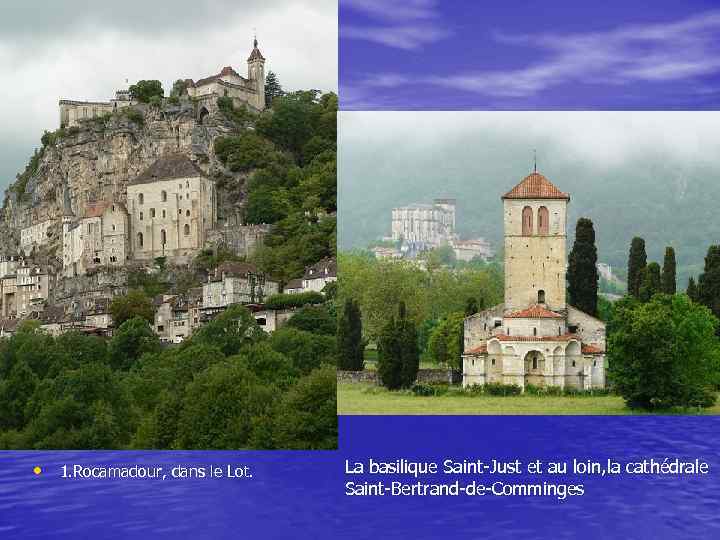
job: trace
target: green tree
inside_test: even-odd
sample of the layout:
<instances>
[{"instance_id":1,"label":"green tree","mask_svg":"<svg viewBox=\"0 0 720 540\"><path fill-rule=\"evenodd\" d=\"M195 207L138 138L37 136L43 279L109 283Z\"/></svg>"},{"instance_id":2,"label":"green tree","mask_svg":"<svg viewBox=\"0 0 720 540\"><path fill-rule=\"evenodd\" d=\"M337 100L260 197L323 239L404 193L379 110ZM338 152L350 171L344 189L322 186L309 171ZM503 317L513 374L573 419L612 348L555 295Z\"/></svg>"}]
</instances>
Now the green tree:
<instances>
[{"instance_id":1,"label":"green tree","mask_svg":"<svg viewBox=\"0 0 720 540\"><path fill-rule=\"evenodd\" d=\"M468 317L477 313L480 311L479 305L477 299L474 297L469 297L466 303L465 312L465 316Z\"/></svg>"},{"instance_id":2,"label":"green tree","mask_svg":"<svg viewBox=\"0 0 720 540\"><path fill-rule=\"evenodd\" d=\"M575 240L569 258L567 275L569 299L570 304L590 315L596 316L597 310L598 275L597 268L597 249L595 243L595 233L593 223L589 218L580 218L577 222Z\"/></svg>"},{"instance_id":3,"label":"green tree","mask_svg":"<svg viewBox=\"0 0 720 540\"><path fill-rule=\"evenodd\" d=\"M401 369L400 374L402 387L408 388L413 385L417 377L420 363L420 353L418 345L418 334L416 325L413 319L407 317L404 304L400 304L397 329L400 346L400 359Z\"/></svg>"},{"instance_id":4,"label":"green tree","mask_svg":"<svg viewBox=\"0 0 720 540\"><path fill-rule=\"evenodd\" d=\"M187 449L240 449L248 447L255 418L264 414L271 408L277 394L277 389L267 385L245 365L234 362L225 361L216 364L197 375L187 387L182 403L175 447Z\"/></svg>"},{"instance_id":5,"label":"green tree","mask_svg":"<svg viewBox=\"0 0 720 540\"><path fill-rule=\"evenodd\" d=\"M181 97L187 93L187 85L186 81L182 79L177 79L173 84L171 92L171 97Z\"/></svg>"},{"instance_id":6,"label":"green tree","mask_svg":"<svg viewBox=\"0 0 720 540\"><path fill-rule=\"evenodd\" d=\"M117 296L111 301L110 310L114 325L119 327L126 321L136 317L139 317L151 324L154 322L154 308L151 300L142 289L133 289L123 296Z\"/></svg>"},{"instance_id":7,"label":"green tree","mask_svg":"<svg viewBox=\"0 0 720 540\"><path fill-rule=\"evenodd\" d=\"M364 356L365 344L362 334L362 325L360 309L355 301L351 299L347 299L344 304L343 311L337 325L337 332L338 366L342 369L346 370L359 371L364 368Z\"/></svg>"},{"instance_id":8,"label":"green tree","mask_svg":"<svg viewBox=\"0 0 720 540\"><path fill-rule=\"evenodd\" d=\"M277 448L308 450L336 449L338 444L338 435L336 373L332 366L323 366L298 380L281 401L274 423L274 441Z\"/></svg>"},{"instance_id":9,"label":"green tree","mask_svg":"<svg viewBox=\"0 0 720 540\"><path fill-rule=\"evenodd\" d=\"M273 100L277 97L284 95L282 87L276 74L272 71L268 71L265 80L265 101L266 107L271 107Z\"/></svg>"},{"instance_id":10,"label":"green tree","mask_svg":"<svg viewBox=\"0 0 720 540\"><path fill-rule=\"evenodd\" d=\"M400 337L399 326L396 322L394 316L391 316L383 328L377 343L377 368L379 379L382 385L391 390L399 389L402 385L402 361L401 353L402 343Z\"/></svg>"},{"instance_id":11,"label":"green tree","mask_svg":"<svg viewBox=\"0 0 720 540\"><path fill-rule=\"evenodd\" d=\"M190 340L184 342L185 346L203 344L218 347L226 357L239 353L244 346L252 344L264 338L266 334L258 326L254 318L247 308L241 305L232 305L224 312L218 315L212 320L195 331Z\"/></svg>"},{"instance_id":12,"label":"green tree","mask_svg":"<svg viewBox=\"0 0 720 540\"><path fill-rule=\"evenodd\" d=\"M699 302L699 295L697 287L693 276L690 276L686 292L687 296L694 302Z\"/></svg>"},{"instance_id":13,"label":"green tree","mask_svg":"<svg viewBox=\"0 0 720 540\"><path fill-rule=\"evenodd\" d=\"M700 302L709 308L716 317L720 317L720 245L712 245L708 249L705 259L704 272L699 276L698 285L698 294Z\"/></svg>"},{"instance_id":14,"label":"green tree","mask_svg":"<svg viewBox=\"0 0 720 540\"><path fill-rule=\"evenodd\" d=\"M609 336L608 360L609 364L609 376L613 386L631 408L664 409L675 407L708 407L716 401L713 385L717 383L720 364L720 350L715 333L718 321L707 308L693 302L685 295L656 295L648 303L616 305L613 320L613 329Z\"/></svg>"},{"instance_id":15,"label":"green tree","mask_svg":"<svg viewBox=\"0 0 720 540\"><path fill-rule=\"evenodd\" d=\"M662 273L662 291L663 293L672 295L676 293L676 260L674 248L667 246L665 252Z\"/></svg>"},{"instance_id":16,"label":"green tree","mask_svg":"<svg viewBox=\"0 0 720 540\"><path fill-rule=\"evenodd\" d=\"M138 361L143 354L159 352L160 344L158 338L146 320L139 317L135 317L124 322L117 330L110 341L108 349L110 364L113 369L120 370L128 370Z\"/></svg>"},{"instance_id":17,"label":"green tree","mask_svg":"<svg viewBox=\"0 0 720 540\"><path fill-rule=\"evenodd\" d=\"M461 367L461 356L463 352L463 336L464 318L463 314L459 312L455 312L450 314L439 322L431 335L428 344L428 349L434 361L450 366L454 369Z\"/></svg>"},{"instance_id":18,"label":"green tree","mask_svg":"<svg viewBox=\"0 0 720 540\"><path fill-rule=\"evenodd\" d=\"M290 360L297 375L303 376L323 364L335 364L336 341L334 336L315 334L285 326L272 333L269 340L272 348L276 351L284 355Z\"/></svg>"},{"instance_id":19,"label":"green tree","mask_svg":"<svg viewBox=\"0 0 720 540\"><path fill-rule=\"evenodd\" d=\"M337 325L335 318L326 305L321 304L319 305L306 305L297 310L287 322L286 325L290 327L309 332L318 334L335 336Z\"/></svg>"},{"instance_id":20,"label":"green tree","mask_svg":"<svg viewBox=\"0 0 720 540\"><path fill-rule=\"evenodd\" d=\"M142 80L130 86L129 91L132 99L145 103L149 103L154 96L161 98L164 96L164 91L161 82L158 80Z\"/></svg>"},{"instance_id":21,"label":"green tree","mask_svg":"<svg viewBox=\"0 0 720 540\"><path fill-rule=\"evenodd\" d=\"M38 384L38 378L30 368L27 363L21 360L17 362L11 370L8 378L0 381L0 429L4 430L13 429L20 429L24 427L25 423L25 409Z\"/></svg>"},{"instance_id":22,"label":"green tree","mask_svg":"<svg viewBox=\"0 0 720 540\"><path fill-rule=\"evenodd\" d=\"M647 263L647 257L645 249L645 243L644 239L637 237L633 237L631 244L628 262L628 293L638 299L640 292L640 288L643 277L643 272Z\"/></svg>"},{"instance_id":23,"label":"green tree","mask_svg":"<svg viewBox=\"0 0 720 540\"><path fill-rule=\"evenodd\" d=\"M643 272L641 284L639 292L639 298L641 302L647 302L656 294L661 292L662 286L660 266L656 262L652 262L647 265Z\"/></svg>"}]
</instances>

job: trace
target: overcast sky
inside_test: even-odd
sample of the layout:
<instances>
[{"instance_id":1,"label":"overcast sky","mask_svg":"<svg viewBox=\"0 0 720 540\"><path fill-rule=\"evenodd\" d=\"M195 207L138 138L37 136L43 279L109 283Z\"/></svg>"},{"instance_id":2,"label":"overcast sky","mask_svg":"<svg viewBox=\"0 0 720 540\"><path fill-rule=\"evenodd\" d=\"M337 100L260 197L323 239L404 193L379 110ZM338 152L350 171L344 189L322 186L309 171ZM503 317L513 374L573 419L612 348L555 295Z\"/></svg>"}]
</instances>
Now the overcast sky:
<instances>
[{"instance_id":1,"label":"overcast sky","mask_svg":"<svg viewBox=\"0 0 720 540\"><path fill-rule=\"evenodd\" d=\"M106 100L112 97L116 89L126 87L125 80L160 79L167 93L174 80L181 78L197 79L217 73L223 66L232 65L242 74L246 74L246 60L252 48L253 31L257 32L260 48L267 61L265 68L277 74L284 88L288 90L314 88L337 91L337 2L333 0L177 0L168 1L126 0L121 2L25 0L21 2L3 2L0 24L0 80L3 84L0 114L0 188L4 189L24 166L45 129L54 130L59 125L58 102L60 98Z\"/></svg>"},{"instance_id":2,"label":"overcast sky","mask_svg":"<svg viewBox=\"0 0 720 540\"><path fill-rule=\"evenodd\" d=\"M647 238L649 255L656 258L666 245L674 245L683 264L699 264L708 245L720 239L720 224L714 202L720 195L720 112L432 112L360 112L344 111L340 113L339 156L339 245L344 249L364 246L390 232L390 212L393 207L413 203L428 203L437 197L452 197L458 200L458 227L462 235L486 237L496 243L502 235L502 196L533 169L533 151L537 149L537 168L562 190L571 193L569 233L573 232L576 218L587 215L596 223L601 259L622 266L627 258L626 248L634 234Z\"/></svg>"}]
</instances>

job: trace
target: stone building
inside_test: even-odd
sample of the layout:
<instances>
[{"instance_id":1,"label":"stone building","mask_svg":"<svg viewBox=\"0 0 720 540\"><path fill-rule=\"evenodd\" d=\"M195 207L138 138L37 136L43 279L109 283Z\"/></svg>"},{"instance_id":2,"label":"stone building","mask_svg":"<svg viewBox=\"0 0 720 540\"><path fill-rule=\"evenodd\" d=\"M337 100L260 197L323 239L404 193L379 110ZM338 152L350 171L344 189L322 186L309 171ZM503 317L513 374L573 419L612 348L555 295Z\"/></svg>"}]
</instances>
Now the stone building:
<instances>
[{"instance_id":1,"label":"stone building","mask_svg":"<svg viewBox=\"0 0 720 540\"><path fill-rule=\"evenodd\" d=\"M566 216L570 196L560 190L541 174L533 172L502 197L504 209L505 273L504 303L466 318L464 325L463 385L494 383L515 384L523 388L527 385L569 387L582 389L601 388L605 386L605 326L603 322L566 304Z\"/></svg>"},{"instance_id":2,"label":"stone building","mask_svg":"<svg viewBox=\"0 0 720 540\"><path fill-rule=\"evenodd\" d=\"M261 112L265 107L265 59L258 48L258 42L255 38L251 53L247 61L247 78L242 76L230 66L226 66L217 74L196 81L185 79L186 89L189 96L200 102L198 121L202 122L215 106L219 97L228 97L232 99L236 107L249 107Z\"/></svg>"},{"instance_id":3,"label":"stone building","mask_svg":"<svg viewBox=\"0 0 720 540\"><path fill-rule=\"evenodd\" d=\"M24 263L16 270L16 312L18 317L25 317L33 311L41 311L48 298L51 282L50 275L47 268L37 265Z\"/></svg>"},{"instance_id":4,"label":"stone building","mask_svg":"<svg viewBox=\"0 0 720 540\"><path fill-rule=\"evenodd\" d=\"M49 239L49 235L48 234L56 221L49 219L24 228L20 232L20 247L25 256L29 256L33 249L47 243Z\"/></svg>"},{"instance_id":5,"label":"stone building","mask_svg":"<svg viewBox=\"0 0 720 540\"><path fill-rule=\"evenodd\" d=\"M252 304L261 303L269 296L280 291L279 282L270 278L258 270L254 265L246 263L234 263L230 262L221 264L209 278L203 286L203 294L202 309L205 314L221 311L233 304Z\"/></svg>"},{"instance_id":6,"label":"stone building","mask_svg":"<svg viewBox=\"0 0 720 540\"><path fill-rule=\"evenodd\" d=\"M217 200L214 182L194 163L183 154L173 154L159 158L150 167L129 183L127 190L127 201L130 223L131 251L135 260L152 260L158 257L168 257L179 263L188 261L204 246L208 233L217 224Z\"/></svg>"},{"instance_id":7,"label":"stone building","mask_svg":"<svg viewBox=\"0 0 720 540\"><path fill-rule=\"evenodd\" d=\"M64 99L60 99L59 103L60 123L60 127L64 128L76 126L81 122L113 113L119 109L136 104L131 98L128 90L117 90L115 98L108 101L83 101Z\"/></svg>"},{"instance_id":8,"label":"stone building","mask_svg":"<svg viewBox=\"0 0 720 540\"><path fill-rule=\"evenodd\" d=\"M188 299L181 295L161 295L154 303L156 307L154 324L156 333L159 337L161 341L168 343L180 343L192 333L193 327L190 317Z\"/></svg>"},{"instance_id":9,"label":"stone building","mask_svg":"<svg viewBox=\"0 0 720 540\"><path fill-rule=\"evenodd\" d=\"M455 212L456 203L454 199L436 199L433 204L414 204L392 209L391 237L393 241L404 243L416 251L422 251L439 247L448 243L455 238Z\"/></svg>"},{"instance_id":10,"label":"stone building","mask_svg":"<svg viewBox=\"0 0 720 540\"><path fill-rule=\"evenodd\" d=\"M306 267L302 282L302 292L312 291L321 292L329 283L337 281L337 264L335 258L325 258L310 266Z\"/></svg>"},{"instance_id":11,"label":"stone building","mask_svg":"<svg viewBox=\"0 0 720 540\"><path fill-rule=\"evenodd\" d=\"M90 203L86 206L84 214L80 219L76 219L67 203L62 220L63 228L63 276L74 277L85 274L89 269L101 266L123 266L130 255L128 247L128 236L129 228L128 213L123 203L115 201Z\"/></svg>"}]
</instances>

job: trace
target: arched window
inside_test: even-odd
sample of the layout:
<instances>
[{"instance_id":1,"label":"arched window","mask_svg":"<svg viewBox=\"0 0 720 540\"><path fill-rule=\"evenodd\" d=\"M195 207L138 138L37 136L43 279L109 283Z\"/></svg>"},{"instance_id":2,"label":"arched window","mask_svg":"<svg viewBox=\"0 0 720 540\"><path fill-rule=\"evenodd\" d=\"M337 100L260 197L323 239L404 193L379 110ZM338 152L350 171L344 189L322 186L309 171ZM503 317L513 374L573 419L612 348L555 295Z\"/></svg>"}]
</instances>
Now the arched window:
<instances>
[{"instance_id":1,"label":"arched window","mask_svg":"<svg viewBox=\"0 0 720 540\"><path fill-rule=\"evenodd\" d=\"M137 236L137 243L138 247L142 248L143 246L143 235L142 233L138 233Z\"/></svg>"},{"instance_id":2,"label":"arched window","mask_svg":"<svg viewBox=\"0 0 720 540\"><path fill-rule=\"evenodd\" d=\"M166 243L166 232L164 229L160 231L161 241L161 245L165 245Z\"/></svg>"},{"instance_id":3,"label":"arched window","mask_svg":"<svg viewBox=\"0 0 720 540\"><path fill-rule=\"evenodd\" d=\"M164 208L162 211L162 217L163 219L166 218L166 211Z\"/></svg>"},{"instance_id":4,"label":"arched window","mask_svg":"<svg viewBox=\"0 0 720 540\"><path fill-rule=\"evenodd\" d=\"M185 236L189 236L190 234L190 228L189 224L185 224L184 227L184 234Z\"/></svg>"},{"instance_id":5,"label":"arched window","mask_svg":"<svg viewBox=\"0 0 720 540\"><path fill-rule=\"evenodd\" d=\"M522 235L527 236L532 235L533 229L533 212L531 207L527 206L523 208L522 215Z\"/></svg>"},{"instance_id":6,"label":"arched window","mask_svg":"<svg viewBox=\"0 0 720 540\"><path fill-rule=\"evenodd\" d=\"M190 210L186 210L186 217L190 217Z\"/></svg>"},{"instance_id":7,"label":"arched window","mask_svg":"<svg viewBox=\"0 0 720 540\"><path fill-rule=\"evenodd\" d=\"M138 201L140 205L144 204L144 196L141 192L138 196Z\"/></svg>"},{"instance_id":8,"label":"arched window","mask_svg":"<svg viewBox=\"0 0 720 540\"><path fill-rule=\"evenodd\" d=\"M545 303L545 291L541 289L542 290L538 290L538 303L542 304Z\"/></svg>"},{"instance_id":9,"label":"arched window","mask_svg":"<svg viewBox=\"0 0 720 540\"><path fill-rule=\"evenodd\" d=\"M153 218L154 218L156 214L155 215L155 210L156 209L152 208L150 210L150 217Z\"/></svg>"},{"instance_id":10,"label":"arched window","mask_svg":"<svg viewBox=\"0 0 720 540\"><path fill-rule=\"evenodd\" d=\"M167 200L167 195L166 191L162 191L161 194L161 198L162 202L166 202Z\"/></svg>"},{"instance_id":11,"label":"arched window","mask_svg":"<svg viewBox=\"0 0 720 540\"><path fill-rule=\"evenodd\" d=\"M547 235L549 231L549 214L548 210L545 206L541 206L538 211L538 234L543 235Z\"/></svg>"}]
</instances>

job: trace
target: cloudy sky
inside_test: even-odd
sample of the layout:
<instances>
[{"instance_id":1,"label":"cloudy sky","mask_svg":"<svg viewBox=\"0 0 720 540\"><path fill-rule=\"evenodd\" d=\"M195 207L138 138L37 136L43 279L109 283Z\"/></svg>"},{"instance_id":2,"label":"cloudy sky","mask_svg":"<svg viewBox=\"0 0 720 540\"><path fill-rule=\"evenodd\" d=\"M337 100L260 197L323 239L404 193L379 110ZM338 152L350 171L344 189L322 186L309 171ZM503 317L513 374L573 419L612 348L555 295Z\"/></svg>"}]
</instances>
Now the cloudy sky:
<instances>
[{"instance_id":1,"label":"cloudy sky","mask_svg":"<svg viewBox=\"0 0 720 540\"><path fill-rule=\"evenodd\" d=\"M390 4L381 0L340 0L340 71L341 105L344 110L479 109L548 110L558 109L641 110L720 109L720 11L715 0L676 0L579 2L575 0L506 0L502 2L469 2L465 0L407 0Z\"/></svg>"},{"instance_id":2,"label":"cloudy sky","mask_svg":"<svg viewBox=\"0 0 720 540\"><path fill-rule=\"evenodd\" d=\"M500 198L533 169L533 153L536 149L538 169L562 190L571 193L569 235L578 216L589 216L596 224L601 258L619 266L625 264L630 239L635 235L646 237L650 256L658 258L666 245L675 245L681 265L700 265L707 246L720 240L720 226L715 201L720 200L720 112L439 112L363 112L343 111L340 117L339 166L339 243L342 249L361 248L389 233L391 208L411 203L430 203L433 198L452 197L458 200L458 229L466 237L482 236L499 243L502 233L502 206Z\"/></svg>"},{"instance_id":3,"label":"cloudy sky","mask_svg":"<svg viewBox=\"0 0 720 540\"><path fill-rule=\"evenodd\" d=\"M285 90L313 88L337 91L337 4L335 0L178 0L167 1L127 0L119 2L25 0L21 2L4 2L0 19L0 80L3 84L0 113L0 188L4 189L24 166L45 129L57 129L59 122L57 104L59 98L106 100L113 96L115 90L140 79L160 79L167 92L176 78L200 78L217 73L224 65L233 65L241 74L246 73L246 60L252 47L253 32L257 32L260 48L267 60L266 69L276 72Z\"/></svg>"}]
</instances>

